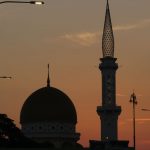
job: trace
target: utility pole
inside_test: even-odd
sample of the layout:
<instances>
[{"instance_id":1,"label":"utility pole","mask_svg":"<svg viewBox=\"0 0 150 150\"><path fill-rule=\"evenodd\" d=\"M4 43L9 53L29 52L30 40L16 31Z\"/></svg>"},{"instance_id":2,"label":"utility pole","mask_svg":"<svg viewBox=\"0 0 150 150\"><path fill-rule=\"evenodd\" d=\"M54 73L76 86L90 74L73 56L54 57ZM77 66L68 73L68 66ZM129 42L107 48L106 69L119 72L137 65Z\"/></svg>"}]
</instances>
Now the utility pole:
<instances>
[{"instance_id":1,"label":"utility pole","mask_svg":"<svg viewBox=\"0 0 150 150\"><path fill-rule=\"evenodd\" d=\"M135 106L137 103L136 96L134 92L133 92L130 97L130 101L129 102L133 104L133 142L134 150L136 150L136 133L135 120Z\"/></svg>"}]
</instances>

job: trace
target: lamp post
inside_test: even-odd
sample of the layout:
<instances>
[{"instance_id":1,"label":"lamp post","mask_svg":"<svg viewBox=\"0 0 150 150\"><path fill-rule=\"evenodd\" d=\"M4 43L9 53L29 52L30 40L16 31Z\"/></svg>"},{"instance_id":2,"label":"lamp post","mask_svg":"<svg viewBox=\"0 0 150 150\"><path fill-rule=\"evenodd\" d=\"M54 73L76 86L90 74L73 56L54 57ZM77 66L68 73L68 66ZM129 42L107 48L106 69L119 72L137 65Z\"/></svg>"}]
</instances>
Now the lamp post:
<instances>
[{"instance_id":1,"label":"lamp post","mask_svg":"<svg viewBox=\"0 0 150 150\"><path fill-rule=\"evenodd\" d=\"M17 1L13 0L15 1L12 0L10 1L1 1L0 4L9 3L27 3L32 4L41 5L45 3L42 1Z\"/></svg>"},{"instance_id":2,"label":"lamp post","mask_svg":"<svg viewBox=\"0 0 150 150\"><path fill-rule=\"evenodd\" d=\"M135 133L136 135L135 130L135 106L137 103L136 96L134 92L133 92L130 97L130 101L129 102L133 104L133 141L134 145L132 146L134 146L134 150L136 149L136 137Z\"/></svg>"}]
</instances>

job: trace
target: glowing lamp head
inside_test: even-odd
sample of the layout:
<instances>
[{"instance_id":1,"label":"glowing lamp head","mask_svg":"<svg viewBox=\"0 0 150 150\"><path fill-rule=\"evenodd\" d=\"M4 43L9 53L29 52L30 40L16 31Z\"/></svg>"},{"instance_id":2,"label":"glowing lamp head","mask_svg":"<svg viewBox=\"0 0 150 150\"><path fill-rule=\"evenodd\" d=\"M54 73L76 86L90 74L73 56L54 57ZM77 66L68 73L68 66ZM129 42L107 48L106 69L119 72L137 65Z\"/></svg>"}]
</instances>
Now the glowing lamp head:
<instances>
[{"instance_id":1,"label":"glowing lamp head","mask_svg":"<svg viewBox=\"0 0 150 150\"><path fill-rule=\"evenodd\" d=\"M31 4L39 5L43 5L45 3L42 1L30 1Z\"/></svg>"}]
</instances>

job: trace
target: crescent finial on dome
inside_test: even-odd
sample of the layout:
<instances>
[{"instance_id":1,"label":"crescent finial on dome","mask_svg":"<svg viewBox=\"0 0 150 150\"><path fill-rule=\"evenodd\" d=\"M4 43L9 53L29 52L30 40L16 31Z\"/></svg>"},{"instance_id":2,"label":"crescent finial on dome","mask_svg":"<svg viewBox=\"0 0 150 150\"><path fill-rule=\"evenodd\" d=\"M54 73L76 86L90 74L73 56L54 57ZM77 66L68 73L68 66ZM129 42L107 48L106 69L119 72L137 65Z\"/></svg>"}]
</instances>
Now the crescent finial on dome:
<instances>
[{"instance_id":1,"label":"crescent finial on dome","mask_svg":"<svg viewBox=\"0 0 150 150\"><path fill-rule=\"evenodd\" d=\"M50 83L49 70L49 63L48 65L48 74L47 83L47 87L50 87Z\"/></svg>"}]
</instances>

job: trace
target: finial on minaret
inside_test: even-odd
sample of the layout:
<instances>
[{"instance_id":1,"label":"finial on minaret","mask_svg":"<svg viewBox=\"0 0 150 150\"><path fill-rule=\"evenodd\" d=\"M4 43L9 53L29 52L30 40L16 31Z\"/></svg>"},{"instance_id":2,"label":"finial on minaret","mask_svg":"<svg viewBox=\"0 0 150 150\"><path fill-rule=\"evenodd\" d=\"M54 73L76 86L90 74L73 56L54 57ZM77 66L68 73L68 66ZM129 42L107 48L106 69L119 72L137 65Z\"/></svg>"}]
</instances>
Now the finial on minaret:
<instances>
[{"instance_id":1,"label":"finial on minaret","mask_svg":"<svg viewBox=\"0 0 150 150\"><path fill-rule=\"evenodd\" d=\"M112 57L113 59L114 55L114 39L112 26L110 12L109 8L109 4L108 0L107 0L106 9L105 20L104 27L103 31L102 44L103 57Z\"/></svg>"},{"instance_id":2,"label":"finial on minaret","mask_svg":"<svg viewBox=\"0 0 150 150\"><path fill-rule=\"evenodd\" d=\"M48 74L47 83L47 87L50 87L50 83L49 72L49 63L48 65Z\"/></svg>"}]
</instances>

